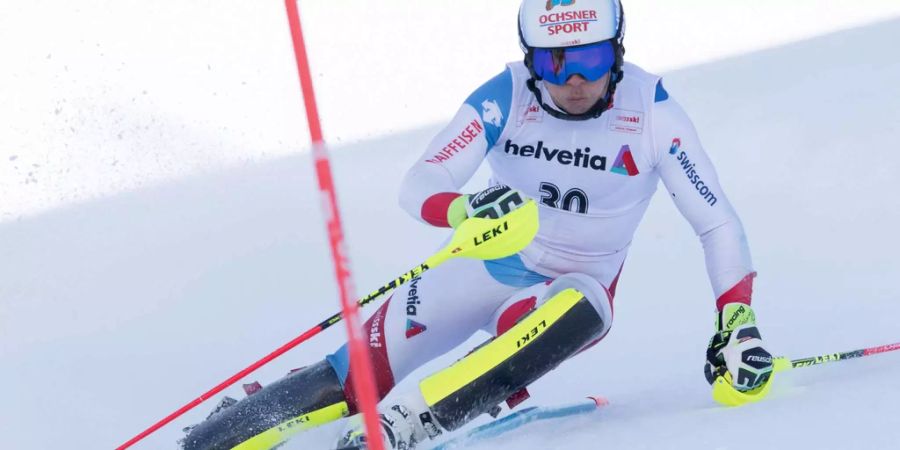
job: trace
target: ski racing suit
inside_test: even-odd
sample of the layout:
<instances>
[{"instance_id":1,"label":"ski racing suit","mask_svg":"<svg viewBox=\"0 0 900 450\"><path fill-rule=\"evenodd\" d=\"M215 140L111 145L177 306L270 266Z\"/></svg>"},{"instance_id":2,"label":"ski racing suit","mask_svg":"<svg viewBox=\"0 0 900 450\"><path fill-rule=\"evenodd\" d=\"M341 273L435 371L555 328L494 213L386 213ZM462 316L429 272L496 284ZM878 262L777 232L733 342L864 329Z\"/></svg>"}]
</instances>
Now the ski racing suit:
<instances>
[{"instance_id":1,"label":"ski racing suit","mask_svg":"<svg viewBox=\"0 0 900 450\"><path fill-rule=\"evenodd\" d=\"M700 238L719 313L736 303L750 304L754 273L742 225L721 188L689 118L665 90L659 77L626 62L611 108L597 118L583 121L560 120L545 111L525 84L530 75L523 63L513 63L470 95L449 124L433 140L402 182L400 203L413 217L435 226L447 227L449 206L485 159L493 170L490 183L500 189L514 189L539 202L539 230L532 243L516 255L496 260L452 259L399 288L363 325L371 354L378 393L381 398L416 368L456 347L481 328L495 337L456 363L422 380L419 385L424 413L417 415L423 428L432 439L443 429L455 430L480 413L493 411L504 399L511 406L528 396L523 389L566 359L601 340L611 327L617 282L636 229L661 179L675 203ZM192 428L182 444L184 450L266 449L276 446L297 432L356 413L359 409L352 387L354 374L346 344L322 361L292 373ZM552 98L539 81L543 99Z\"/></svg>"},{"instance_id":2,"label":"ski racing suit","mask_svg":"<svg viewBox=\"0 0 900 450\"><path fill-rule=\"evenodd\" d=\"M448 125L434 138L403 180L399 202L412 216L431 225L447 227L446 211L459 192L485 159L492 169L491 184L505 184L540 202L540 230L531 244L517 255L490 261L454 259L399 288L364 325L374 364L377 388L382 398L400 380L421 365L459 345L480 328L496 336L513 326L520 317L540 304L551 281L565 276L574 279L605 321L593 344L609 331L618 278L637 227L661 179L682 215L688 220L703 244L708 274L719 308L732 301L749 304L754 274L743 226L720 186L715 171L688 116L666 91L660 78L628 62L614 96L614 105L597 119L578 121L561 120L546 113L525 84L531 75L522 62L515 62L470 95ZM327 358L338 374L351 412L356 411L346 345ZM539 81L543 99L552 98Z\"/></svg>"}]
</instances>

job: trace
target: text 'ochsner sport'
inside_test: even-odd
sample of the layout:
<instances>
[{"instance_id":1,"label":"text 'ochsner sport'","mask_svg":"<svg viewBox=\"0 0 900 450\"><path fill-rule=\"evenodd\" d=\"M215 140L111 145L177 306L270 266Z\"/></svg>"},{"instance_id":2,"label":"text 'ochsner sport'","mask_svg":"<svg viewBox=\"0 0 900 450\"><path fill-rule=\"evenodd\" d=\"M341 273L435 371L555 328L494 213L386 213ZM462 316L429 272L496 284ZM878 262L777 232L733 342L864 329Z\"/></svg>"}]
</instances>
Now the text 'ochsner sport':
<instances>
[{"instance_id":1,"label":"text 'ochsner sport'","mask_svg":"<svg viewBox=\"0 0 900 450\"><path fill-rule=\"evenodd\" d=\"M547 27L549 35L555 35L561 33L586 32L590 22L597 22L596 10L582 10L580 11L571 11L541 15L539 19L541 27Z\"/></svg>"}]
</instances>

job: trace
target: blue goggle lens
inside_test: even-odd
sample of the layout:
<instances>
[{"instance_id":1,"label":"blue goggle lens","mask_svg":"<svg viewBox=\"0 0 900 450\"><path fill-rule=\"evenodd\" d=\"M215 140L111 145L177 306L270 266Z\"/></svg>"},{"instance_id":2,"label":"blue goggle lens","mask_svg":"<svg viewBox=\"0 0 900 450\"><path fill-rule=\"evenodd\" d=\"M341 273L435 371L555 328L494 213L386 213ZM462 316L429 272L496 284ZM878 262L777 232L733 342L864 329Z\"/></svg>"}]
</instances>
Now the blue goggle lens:
<instances>
[{"instance_id":1,"label":"blue goggle lens","mask_svg":"<svg viewBox=\"0 0 900 450\"><path fill-rule=\"evenodd\" d=\"M532 64L536 75L549 83L561 85L565 84L570 77L577 74L592 82L598 80L608 73L615 63L615 53L611 41L604 41L598 43L577 47L561 49L550 49L538 48L534 49Z\"/></svg>"}]
</instances>

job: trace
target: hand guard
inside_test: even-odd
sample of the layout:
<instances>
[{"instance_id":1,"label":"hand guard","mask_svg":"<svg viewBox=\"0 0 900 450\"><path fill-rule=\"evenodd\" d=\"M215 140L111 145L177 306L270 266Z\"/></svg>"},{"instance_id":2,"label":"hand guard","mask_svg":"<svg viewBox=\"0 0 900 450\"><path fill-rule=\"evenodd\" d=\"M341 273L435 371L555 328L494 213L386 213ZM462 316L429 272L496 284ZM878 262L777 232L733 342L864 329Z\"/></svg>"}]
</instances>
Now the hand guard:
<instances>
[{"instance_id":1,"label":"hand guard","mask_svg":"<svg viewBox=\"0 0 900 450\"><path fill-rule=\"evenodd\" d=\"M711 339L708 347L704 373L708 382L712 385L718 376L724 376L732 382L733 387L739 391L746 392L764 385L772 375L774 359L771 354L763 348L763 343L755 322L755 315L750 306L739 303L728 303L717 316L717 331Z\"/></svg>"},{"instance_id":2,"label":"hand guard","mask_svg":"<svg viewBox=\"0 0 900 450\"><path fill-rule=\"evenodd\" d=\"M528 199L524 194L517 190L504 185L497 185L470 195L463 195L455 199L451 204L448 211L448 222L453 228L457 228L462 222L471 217L498 218L512 211L525 204Z\"/></svg>"}]
</instances>

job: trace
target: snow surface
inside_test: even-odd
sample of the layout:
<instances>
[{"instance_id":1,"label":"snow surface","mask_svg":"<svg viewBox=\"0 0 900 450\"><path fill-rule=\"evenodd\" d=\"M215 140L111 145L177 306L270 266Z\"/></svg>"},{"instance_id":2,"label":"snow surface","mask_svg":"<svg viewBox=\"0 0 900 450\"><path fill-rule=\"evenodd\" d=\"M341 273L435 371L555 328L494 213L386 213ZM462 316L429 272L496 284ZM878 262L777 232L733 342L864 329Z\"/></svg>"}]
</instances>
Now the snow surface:
<instances>
[{"instance_id":1,"label":"snow surface","mask_svg":"<svg viewBox=\"0 0 900 450\"><path fill-rule=\"evenodd\" d=\"M335 291L309 154L288 154L206 171L0 223L0 386L6 388L0 404L0 449L110 449L337 310ZM797 358L900 341L900 298L898 254L900 143L900 20L894 19L795 43L667 72L665 85L690 113L747 230L758 272L755 302L763 335L774 352ZM605 395L612 405L598 414L569 422L540 424L490 447L524 449L569 448L897 448L900 437L900 353L794 371L781 376L769 401L729 411L714 405L700 370L712 324L712 300L697 239L661 189L638 233L619 286L614 330L602 344L564 365L532 386L533 404L559 404L590 395ZM366 292L419 262L445 235L412 221L394 205L400 176L438 128L432 125L341 146L332 155L357 289ZM164 139L143 135L148 149L188 137L200 147L248 145L254 136L181 129L178 113L159 115ZM257 372L252 378L267 383L339 346L343 333L337 326ZM200 421L214 404L211 400L135 447L139 449L171 449L183 426ZM334 425L295 439L285 449L328 448ZM484 337L477 337L408 378L398 389L455 359ZM78 109L73 115L90 134L104 135L103 114ZM143 123L149 108L120 110L122 120ZM98 90L93 95L115 104L121 93ZM449 106L429 117L448 116L456 106ZM66 141L51 133L46 144ZM483 172L470 185L484 183Z\"/></svg>"}]
</instances>

